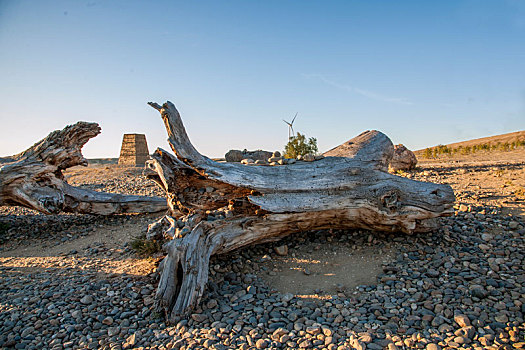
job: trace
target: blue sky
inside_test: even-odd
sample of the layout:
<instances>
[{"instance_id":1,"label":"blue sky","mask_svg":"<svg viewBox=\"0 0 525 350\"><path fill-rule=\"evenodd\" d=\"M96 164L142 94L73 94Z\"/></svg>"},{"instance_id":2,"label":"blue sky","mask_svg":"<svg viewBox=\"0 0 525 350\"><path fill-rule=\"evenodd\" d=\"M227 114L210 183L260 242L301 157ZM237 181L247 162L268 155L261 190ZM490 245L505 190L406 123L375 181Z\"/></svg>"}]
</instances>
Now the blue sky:
<instances>
[{"instance_id":1,"label":"blue sky","mask_svg":"<svg viewBox=\"0 0 525 350\"><path fill-rule=\"evenodd\" d=\"M158 113L145 104L149 101L162 102L170 100L179 108L190 137L200 152L210 156L222 156L229 149L282 149L287 140L287 128L281 119L290 119L298 112L295 130L317 138L320 152L333 147L368 129L378 129L388 135L394 143L402 143L413 149L525 129L525 1L229 1L16 1L0 0L0 155L9 155L21 151L52 131L80 120L97 121L103 132L84 147L86 157L118 157L123 132L146 133L151 153L157 147L167 148L166 134Z\"/></svg>"}]
</instances>

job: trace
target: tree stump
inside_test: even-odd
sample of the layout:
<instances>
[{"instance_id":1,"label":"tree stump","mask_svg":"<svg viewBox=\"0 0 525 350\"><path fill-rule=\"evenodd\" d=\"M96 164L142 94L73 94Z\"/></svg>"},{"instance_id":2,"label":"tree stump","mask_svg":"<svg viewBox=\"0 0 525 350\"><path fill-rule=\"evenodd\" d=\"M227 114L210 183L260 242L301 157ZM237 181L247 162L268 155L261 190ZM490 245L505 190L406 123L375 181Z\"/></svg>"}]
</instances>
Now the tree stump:
<instances>
[{"instance_id":1,"label":"tree stump","mask_svg":"<svg viewBox=\"0 0 525 350\"><path fill-rule=\"evenodd\" d=\"M151 226L150 234L158 233L164 221L169 226L163 234L171 239L165 246L167 255L159 266L160 279L156 296L156 307L171 321L190 312L198 303L207 285L210 255L225 253L247 245L278 240L295 232L332 228L346 229L357 228L386 231L423 232L435 229L437 217L452 215L455 196L449 185L419 182L387 173L389 163L393 153L393 144L387 136L378 131L366 131L350 141L346 157L326 157L320 160L279 166L258 166L216 162L200 154L190 142L177 109L167 101L163 106L153 103L148 103L160 112L169 136L168 141L176 157L161 149L157 150L147 165L154 172L150 175L167 193L171 214Z\"/></svg>"},{"instance_id":2,"label":"tree stump","mask_svg":"<svg viewBox=\"0 0 525 350\"><path fill-rule=\"evenodd\" d=\"M166 198L126 195L94 191L71 186L64 179L63 170L78 165L87 166L88 162L82 155L81 149L88 140L100 133L100 127L95 123L79 122L63 129L51 132L48 136L20 154L0 159L0 205L15 205L22 206L48 214L54 214L65 212L107 215L121 213L152 213L167 210Z\"/></svg>"}]
</instances>

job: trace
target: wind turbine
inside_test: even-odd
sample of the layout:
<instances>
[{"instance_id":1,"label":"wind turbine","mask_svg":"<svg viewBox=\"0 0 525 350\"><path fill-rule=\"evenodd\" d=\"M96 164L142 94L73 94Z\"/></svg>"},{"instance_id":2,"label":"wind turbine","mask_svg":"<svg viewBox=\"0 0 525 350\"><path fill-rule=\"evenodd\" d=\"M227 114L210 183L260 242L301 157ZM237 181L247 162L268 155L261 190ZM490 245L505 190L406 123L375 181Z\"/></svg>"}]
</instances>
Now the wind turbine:
<instances>
[{"instance_id":1,"label":"wind turbine","mask_svg":"<svg viewBox=\"0 0 525 350\"><path fill-rule=\"evenodd\" d=\"M292 122L287 122L287 121L283 119L283 120L289 127L288 131L289 139L293 136L294 136L293 124L297 116L298 112L297 111L294 117L291 121Z\"/></svg>"}]
</instances>

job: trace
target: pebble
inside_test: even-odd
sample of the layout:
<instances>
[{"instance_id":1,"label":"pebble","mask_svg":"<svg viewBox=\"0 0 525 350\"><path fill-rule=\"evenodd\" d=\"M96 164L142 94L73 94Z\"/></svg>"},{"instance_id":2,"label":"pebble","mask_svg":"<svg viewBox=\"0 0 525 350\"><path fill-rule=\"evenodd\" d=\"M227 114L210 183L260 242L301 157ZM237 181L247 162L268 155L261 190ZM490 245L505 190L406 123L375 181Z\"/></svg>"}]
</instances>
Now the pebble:
<instances>
[{"instance_id":1,"label":"pebble","mask_svg":"<svg viewBox=\"0 0 525 350\"><path fill-rule=\"evenodd\" d=\"M194 321L199 322L199 323L205 321L207 318L208 317L204 314L192 314L191 317Z\"/></svg>"},{"instance_id":2,"label":"pebble","mask_svg":"<svg viewBox=\"0 0 525 350\"><path fill-rule=\"evenodd\" d=\"M241 162L241 164L252 164L256 162L254 160L250 158L245 158L247 159L242 159Z\"/></svg>"},{"instance_id":3,"label":"pebble","mask_svg":"<svg viewBox=\"0 0 525 350\"><path fill-rule=\"evenodd\" d=\"M462 314L457 314L459 315L454 316L454 320L461 328L471 326L470 320L467 316Z\"/></svg>"},{"instance_id":4,"label":"pebble","mask_svg":"<svg viewBox=\"0 0 525 350\"><path fill-rule=\"evenodd\" d=\"M85 305L93 303L93 297L91 295L87 295L83 297L80 300L80 302L83 304L87 304Z\"/></svg>"},{"instance_id":5,"label":"pebble","mask_svg":"<svg viewBox=\"0 0 525 350\"><path fill-rule=\"evenodd\" d=\"M286 245L282 245L275 247L274 250L275 251L277 255L282 256L286 256L288 253L288 246Z\"/></svg>"},{"instance_id":6,"label":"pebble","mask_svg":"<svg viewBox=\"0 0 525 350\"><path fill-rule=\"evenodd\" d=\"M315 161L315 156L312 154L307 154L302 157L302 160L307 162L311 162Z\"/></svg>"},{"instance_id":7,"label":"pebble","mask_svg":"<svg viewBox=\"0 0 525 350\"><path fill-rule=\"evenodd\" d=\"M266 349L268 346L268 341L265 339L260 339L256 341L256 345L255 343L257 349Z\"/></svg>"}]
</instances>

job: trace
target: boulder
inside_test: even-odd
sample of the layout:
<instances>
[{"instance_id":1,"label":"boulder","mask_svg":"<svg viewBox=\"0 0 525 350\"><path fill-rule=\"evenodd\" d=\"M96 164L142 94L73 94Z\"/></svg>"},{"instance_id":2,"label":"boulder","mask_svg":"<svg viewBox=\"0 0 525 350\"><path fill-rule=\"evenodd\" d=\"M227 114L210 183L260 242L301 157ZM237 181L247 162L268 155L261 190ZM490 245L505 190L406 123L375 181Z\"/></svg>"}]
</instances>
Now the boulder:
<instances>
[{"instance_id":1,"label":"boulder","mask_svg":"<svg viewBox=\"0 0 525 350\"><path fill-rule=\"evenodd\" d=\"M241 162L241 161L246 158L243 156L243 152L239 150L229 150L225 155L225 160L228 162Z\"/></svg>"},{"instance_id":2,"label":"boulder","mask_svg":"<svg viewBox=\"0 0 525 350\"><path fill-rule=\"evenodd\" d=\"M405 170L409 170L414 169L417 163L417 159L414 153L401 144L394 146L394 151L392 159L389 166L390 170L394 171Z\"/></svg>"}]
</instances>

